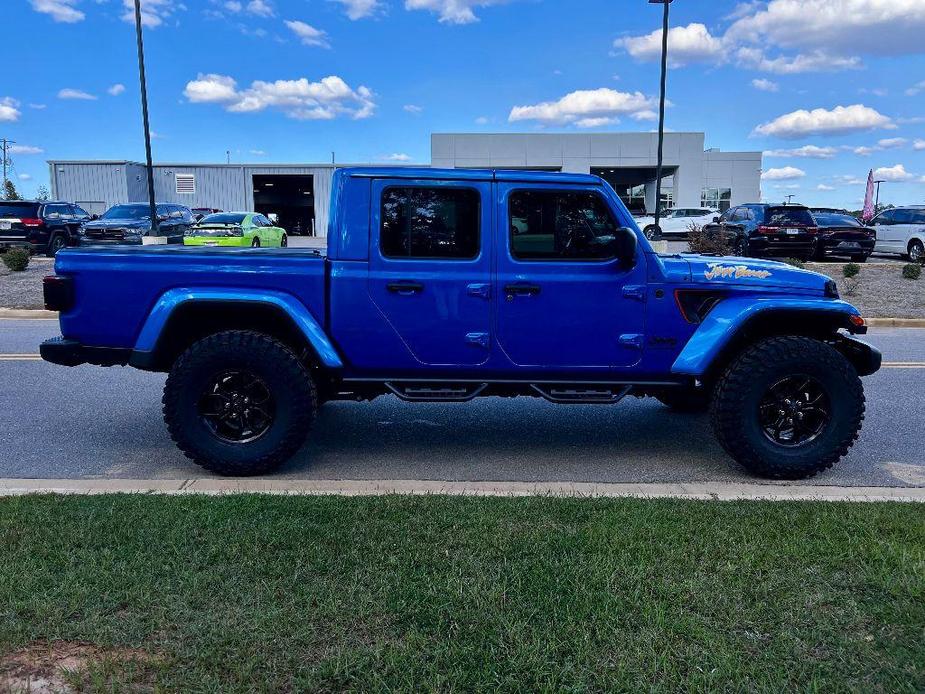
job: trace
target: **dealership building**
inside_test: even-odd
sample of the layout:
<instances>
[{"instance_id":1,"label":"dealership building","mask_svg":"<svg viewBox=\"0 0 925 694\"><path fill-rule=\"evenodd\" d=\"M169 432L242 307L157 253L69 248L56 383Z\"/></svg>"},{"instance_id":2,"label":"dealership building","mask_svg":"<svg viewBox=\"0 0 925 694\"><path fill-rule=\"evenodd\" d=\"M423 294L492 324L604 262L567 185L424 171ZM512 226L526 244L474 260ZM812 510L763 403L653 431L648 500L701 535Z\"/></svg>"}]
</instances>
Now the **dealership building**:
<instances>
[{"instance_id":1,"label":"dealership building","mask_svg":"<svg viewBox=\"0 0 925 694\"><path fill-rule=\"evenodd\" d=\"M593 173L605 179L632 210L655 209L657 144L656 133L471 134L432 134L431 139L431 165L440 168L494 168ZM156 163L154 169L155 198L160 202L179 203L192 208L214 208L230 211L254 211L276 216L290 232L326 236L333 171L342 164L222 164ZM723 152L704 148L704 133L665 133L663 163L662 201L670 207L707 207L724 210L732 205L760 201L761 152ZM147 201L148 192L145 165L134 161L49 161L52 197L73 202L98 215L116 203Z\"/></svg>"}]
</instances>

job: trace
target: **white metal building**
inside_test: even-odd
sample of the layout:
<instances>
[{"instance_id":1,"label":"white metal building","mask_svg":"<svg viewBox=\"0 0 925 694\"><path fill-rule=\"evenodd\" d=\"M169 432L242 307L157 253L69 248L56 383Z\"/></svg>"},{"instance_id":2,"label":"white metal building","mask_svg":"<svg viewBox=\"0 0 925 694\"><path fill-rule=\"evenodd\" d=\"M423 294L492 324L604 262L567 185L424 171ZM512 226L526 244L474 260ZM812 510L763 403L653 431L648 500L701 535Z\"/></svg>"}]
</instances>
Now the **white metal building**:
<instances>
[{"instance_id":1,"label":"white metal building","mask_svg":"<svg viewBox=\"0 0 925 694\"><path fill-rule=\"evenodd\" d=\"M655 133L538 134L433 134L431 140L432 166L448 168L521 168L598 174L609 182L632 209L654 210L657 137ZM158 202L179 203L192 208L211 208L274 214L290 232L326 236L333 164L215 164L159 163L154 166L155 196ZM704 151L704 133L665 133L663 199L669 206L726 208L737 204L760 201L761 152ZM101 213L116 203L147 201L147 182L144 164L132 161L53 161L49 161L52 197L80 204L91 213Z\"/></svg>"}]
</instances>

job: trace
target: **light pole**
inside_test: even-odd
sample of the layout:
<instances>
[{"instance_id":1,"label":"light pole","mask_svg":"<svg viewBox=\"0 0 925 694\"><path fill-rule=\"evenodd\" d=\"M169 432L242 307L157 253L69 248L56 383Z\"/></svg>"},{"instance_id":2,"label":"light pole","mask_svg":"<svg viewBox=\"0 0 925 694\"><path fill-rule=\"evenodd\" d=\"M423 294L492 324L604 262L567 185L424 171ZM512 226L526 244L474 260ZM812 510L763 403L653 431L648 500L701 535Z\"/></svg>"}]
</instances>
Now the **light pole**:
<instances>
[{"instance_id":1,"label":"light pole","mask_svg":"<svg viewBox=\"0 0 925 694\"><path fill-rule=\"evenodd\" d=\"M135 0L135 18L141 97L146 157L148 192L151 221L151 237L158 237L158 221L154 185L154 179L148 109L142 26L141 0Z\"/></svg>"},{"instance_id":2,"label":"light pole","mask_svg":"<svg viewBox=\"0 0 925 694\"><path fill-rule=\"evenodd\" d=\"M654 226L658 229L660 218L663 155L664 126L667 68L668 36L669 26L669 13L670 3L674 0L647 0L651 4L663 4L662 41L660 90L658 135L656 196L654 222Z\"/></svg>"},{"instance_id":3,"label":"light pole","mask_svg":"<svg viewBox=\"0 0 925 694\"><path fill-rule=\"evenodd\" d=\"M880 180L875 180L874 182L876 185L875 214L878 210L879 206L879 200L880 184L887 181L882 179Z\"/></svg>"}]
</instances>

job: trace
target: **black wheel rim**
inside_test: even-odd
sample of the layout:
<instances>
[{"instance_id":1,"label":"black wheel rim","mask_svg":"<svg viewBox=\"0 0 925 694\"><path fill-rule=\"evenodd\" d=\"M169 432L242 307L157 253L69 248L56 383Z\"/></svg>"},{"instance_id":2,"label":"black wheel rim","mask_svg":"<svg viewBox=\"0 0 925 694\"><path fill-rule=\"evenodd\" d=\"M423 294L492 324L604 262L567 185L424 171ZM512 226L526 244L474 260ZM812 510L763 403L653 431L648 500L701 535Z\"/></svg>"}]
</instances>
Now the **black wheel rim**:
<instances>
[{"instance_id":1,"label":"black wheel rim","mask_svg":"<svg viewBox=\"0 0 925 694\"><path fill-rule=\"evenodd\" d=\"M831 420L831 409L828 395L820 382L812 376L797 374L782 379L773 384L766 392L759 405L759 422L765 437L775 444L790 448L806 445L821 435Z\"/></svg>"},{"instance_id":2,"label":"black wheel rim","mask_svg":"<svg viewBox=\"0 0 925 694\"><path fill-rule=\"evenodd\" d=\"M263 380L252 373L242 370L228 370L216 375L207 385L198 403L198 411L200 419L214 435L225 441L236 443L249 443L262 437L271 427L275 418L275 403L269 388Z\"/></svg>"},{"instance_id":3,"label":"black wheel rim","mask_svg":"<svg viewBox=\"0 0 925 694\"><path fill-rule=\"evenodd\" d=\"M65 241L60 237L56 237L52 242L52 253L55 254L65 246Z\"/></svg>"}]
</instances>

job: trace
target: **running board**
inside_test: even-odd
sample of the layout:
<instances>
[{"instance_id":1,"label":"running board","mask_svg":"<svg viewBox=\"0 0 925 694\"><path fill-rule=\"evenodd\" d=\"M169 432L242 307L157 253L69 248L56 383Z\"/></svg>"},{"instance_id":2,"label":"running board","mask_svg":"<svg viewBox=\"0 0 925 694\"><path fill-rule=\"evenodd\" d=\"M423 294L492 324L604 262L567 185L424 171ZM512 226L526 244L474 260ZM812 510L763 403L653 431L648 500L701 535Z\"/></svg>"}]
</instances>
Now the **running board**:
<instances>
[{"instance_id":1,"label":"running board","mask_svg":"<svg viewBox=\"0 0 925 694\"><path fill-rule=\"evenodd\" d=\"M403 400L411 402L466 402L472 400L485 390L487 383L479 383L415 384L387 382L386 387L393 393Z\"/></svg>"},{"instance_id":2,"label":"running board","mask_svg":"<svg viewBox=\"0 0 925 694\"><path fill-rule=\"evenodd\" d=\"M537 393L550 402L560 404L615 404L624 398L633 387L629 385L621 386L608 386L604 385L595 387L589 384L557 385L531 384L531 386Z\"/></svg>"}]
</instances>

